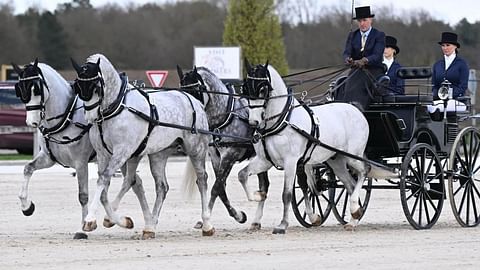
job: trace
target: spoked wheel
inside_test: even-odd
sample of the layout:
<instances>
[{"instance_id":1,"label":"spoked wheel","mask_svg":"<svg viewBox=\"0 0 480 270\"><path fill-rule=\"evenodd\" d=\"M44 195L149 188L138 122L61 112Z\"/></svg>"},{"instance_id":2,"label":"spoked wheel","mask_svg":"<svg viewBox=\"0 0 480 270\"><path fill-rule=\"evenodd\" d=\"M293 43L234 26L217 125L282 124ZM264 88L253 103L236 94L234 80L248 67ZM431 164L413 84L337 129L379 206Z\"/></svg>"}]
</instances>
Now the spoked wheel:
<instances>
[{"instance_id":1,"label":"spoked wheel","mask_svg":"<svg viewBox=\"0 0 480 270\"><path fill-rule=\"evenodd\" d=\"M345 187L337 184L337 188L330 188L329 193L330 200L333 204L332 211L336 218L339 223L343 225L347 224L350 219L350 197ZM359 204L362 209L362 214L359 219L360 220L364 215L368 206L371 194L372 188L372 178L367 178L364 183L359 195ZM336 179L337 183L340 183L340 180Z\"/></svg>"},{"instance_id":2,"label":"spoked wheel","mask_svg":"<svg viewBox=\"0 0 480 270\"><path fill-rule=\"evenodd\" d=\"M312 191L308 186L305 178L297 176L294 183L294 190L292 196L292 208L295 216L301 225L307 228L314 226L307 215L306 210L305 199L303 190L305 190L309 199L311 208L312 208L313 212L319 215L321 219L321 223L314 224L318 226L322 224L326 221L331 210L331 205L328 200L328 197L321 191L326 191L331 182L335 177L332 172L328 167L321 165L321 166L314 168L315 183L315 191Z\"/></svg>"},{"instance_id":3,"label":"spoked wheel","mask_svg":"<svg viewBox=\"0 0 480 270\"><path fill-rule=\"evenodd\" d=\"M480 222L480 174L480 161L478 157L480 150L480 133L475 127L467 127L462 130L455 140L449 160L449 166L448 189L451 207L455 217L459 224L464 227L472 227L477 226Z\"/></svg>"},{"instance_id":4,"label":"spoked wheel","mask_svg":"<svg viewBox=\"0 0 480 270\"><path fill-rule=\"evenodd\" d=\"M420 143L414 145L408 152L403 161L402 166L402 172L400 182L400 191L402 206L403 210L408 221L414 229L427 229L432 227L437 221L440 215L442 209L445 196L444 175L441 162L434 150L428 144Z\"/></svg>"}]
</instances>

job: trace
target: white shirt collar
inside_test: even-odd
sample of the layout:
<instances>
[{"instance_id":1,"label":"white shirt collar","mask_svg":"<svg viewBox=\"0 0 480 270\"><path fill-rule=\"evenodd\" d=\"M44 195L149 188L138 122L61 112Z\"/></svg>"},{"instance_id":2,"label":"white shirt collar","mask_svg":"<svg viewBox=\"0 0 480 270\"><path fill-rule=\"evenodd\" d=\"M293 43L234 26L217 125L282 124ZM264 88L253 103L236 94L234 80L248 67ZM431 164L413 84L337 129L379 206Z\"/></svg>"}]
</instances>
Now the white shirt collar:
<instances>
[{"instance_id":1,"label":"white shirt collar","mask_svg":"<svg viewBox=\"0 0 480 270\"><path fill-rule=\"evenodd\" d=\"M361 35L365 34L367 39L368 37L368 36L370 33L372 29L372 27L371 27L365 32L360 31Z\"/></svg>"},{"instance_id":2,"label":"white shirt collar","mask_svg":"<svg viewBox=\"0 0 480 270\"><path fill-rule=\"evenodd\" d=\"M394 62L394 58L393 57L390 59L388 59L384 57L383 62L387 67L387 71L384 73L387 74L388 72L388 71L393 63Z\"/></svg>"},{"instance_id":3,"label":"white shirt collar","mask_svg":"<svg viewBox=\"0 0 480 270\"><path fill-rule=\"evenodd\" d=\"M456 55L457 54L453 53L449 56L444 55L445 65L445 70L447 70L456 57Z\"/></svg>"}]
</instances>

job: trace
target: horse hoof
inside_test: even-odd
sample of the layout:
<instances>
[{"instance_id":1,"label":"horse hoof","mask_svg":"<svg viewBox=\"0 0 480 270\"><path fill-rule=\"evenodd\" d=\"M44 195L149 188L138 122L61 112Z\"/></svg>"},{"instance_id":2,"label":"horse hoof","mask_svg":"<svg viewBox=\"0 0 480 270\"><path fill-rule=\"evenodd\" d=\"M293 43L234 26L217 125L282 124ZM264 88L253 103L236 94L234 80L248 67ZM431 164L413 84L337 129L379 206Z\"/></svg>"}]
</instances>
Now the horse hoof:
<instances>
[{"instance_id":1,"label":"horse hoof","mask_svg":"<svg viewBox=\"0 0 480 270\"><path fill-rule=\"evenodd\" d=\"M352 218L358 220L362 217L364 213L363 208L359 208L358 210L352 213L351 214Z\"/></svg>"},{"instance_id":2,"label":"horse hoof","mask_svg":"<svg viewBox=\"0 0 480 270\"><path fill-rule=\"evenodd\" d=\"M110 228L114 226L116 224L112 222L111 221L111 220L107 218L104 218L103 222L103 226L106 228Z\"/></svg>"},{"instance_id":3,"label":"horse hoof","mask_svg":"<svg viewBox=\"0 0 480 270\"><path fill-rule=\"evenodd\" d=\"M82 232L76 232L73 238L73 239L77 240L88 239L88 235Z\"/></svg>"},{"instance_id":4,"label":"horse hoof","mask_svg":"<svg viewBox=\"0 0 480 270\"><path fill-rule=\"evenodd\" d=\"M350 224L345 224L344 227L345 230L348 231L353 231L355 230L355 226L354 226Z\"/></svg>"},{"instance_id":5,"label":"horse hoof","mask_svg":"<svg viewBox=\"0 0 480 270\"><path fill-rule=\"evenodd\" d=\"M252 223L250 227L250 230L253 231L257 231L261 230L261 224L259 223Z\"/></svg>"},{"instance_id":6,"label":"horse hoof","mask_svg":"<svg viewBox=\"0 0 480 270\"><path fill-rule=\"evenodd\" d=\"M241 218L239 219L236 220L241 224L245 223L247 220L247 215L242 211L240 211L241 215Z\"/></svg>"},{"instance_id":7,"label":"horse hoof","mask_svg":"<svg viewBox=\"0 0 480 270\"><path fill-rule=\"evenodd\" d=\"M94 219L93 221L85 222L83 225L82 230L88 232L94 231L97 227L96 221Z\"/></svg>"},{"instance_id":8,"label":"horse hoof","mask_svg":"<svg viewBox=\"0 0 480 270\"><path fill-rule=\"evenodd\" d=\"M142 240L154 239L155 237L155 232L149 231L143 231L142 238Z\"/></svg>"},{"instance_id":9,"label":"horse hoof","mask_svg":"<svg viewBox=\"0 0 480 270\"><path fill-rule=\"evenodd\" d=\"M319 226L323 223L322 219L318 214L315 219L312 223L312 226Z\"/></svg>"},{"instance_id":10,"label":"horse hoof","mask_svg":"<svg viewBox=\"0 0 480 270\"><path fill-rule=\"evenodd\" d=\"M275 234L285 234L286 232L286 230L285 229L275 228L274 229L272 233Z\"/></svg>"},{"instance_id":11,"label":"horse hoof","mask_svg":"<svg viewBox=\"0 0 480 270\"><path fill-rule=\"evenodd\" d=\"M28 209L24 210L22 210L23 214L26 216L30 216L34 213L35 209L35 205L32 201Z\"/></svg>"},{"instance_id":12,"label":"horse hoof","mask_svg":"<svg viewBox=\"0 0 480 270\"><path fill-rule=\"evenodd\" d=\"M125 228L129 229L133 229L134 228L134 224L133 220L129 217L125 217Z\"/></svg>"},{"instance_id":13,"label":"horse hoof","mask_svg":"<svg viewBox=\"0 0 480 270\"><path fill-rule=\"evenodd\" d=\"M256 191L254 194L254 199L256 202L260 202L265 201L267 197L267 193L262 191Z\"/></svg>"},{"instance_id":14,"label":"horse hoof","mask_svg":"<svg viewBox=\"0 0 480 270\"><path fill-rule=\"evenodd\" d=\"M202 229L202 236L210 236L214 235L215 231L215 229L216 228L212 227L213 228L207 231L203 231Z\"/></svg>"},{"instance_id":15,"label":"horse hoof","mask_svg":"<svg viewBox=\"0 0 480 270\"><path fill-rule=\"evenodd\" d=\"M196 229L202 229L203 225L203 222L202 221L198 221L194 226L193 228Z\"/></svg>"}]
</instances>

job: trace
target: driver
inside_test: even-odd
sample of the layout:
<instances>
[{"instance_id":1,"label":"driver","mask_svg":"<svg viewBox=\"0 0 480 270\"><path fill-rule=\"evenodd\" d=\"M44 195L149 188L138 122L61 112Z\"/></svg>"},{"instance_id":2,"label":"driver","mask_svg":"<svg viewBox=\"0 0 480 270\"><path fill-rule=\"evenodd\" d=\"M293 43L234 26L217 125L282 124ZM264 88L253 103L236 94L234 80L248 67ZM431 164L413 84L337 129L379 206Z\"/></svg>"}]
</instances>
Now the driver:
<instances>
[{"instance_id":1,"label":"driver","mask_svg":"<svg viewBox=\"0 0 480 270\"><path fill-rule=\"evenodd\" d=\"M357 20L358 29L349 33L343 54L344 61L352 67L348 75L343 93L338 93L335 99L355 103L363 110L367 109L373 96L373 83L379 76L384 74L383 55L385 47L385 34L377 29L372 27L373 18L375 15L371 13L369 5L355 8L356 17L352 19Z\"/></svg>"}]
</instances>

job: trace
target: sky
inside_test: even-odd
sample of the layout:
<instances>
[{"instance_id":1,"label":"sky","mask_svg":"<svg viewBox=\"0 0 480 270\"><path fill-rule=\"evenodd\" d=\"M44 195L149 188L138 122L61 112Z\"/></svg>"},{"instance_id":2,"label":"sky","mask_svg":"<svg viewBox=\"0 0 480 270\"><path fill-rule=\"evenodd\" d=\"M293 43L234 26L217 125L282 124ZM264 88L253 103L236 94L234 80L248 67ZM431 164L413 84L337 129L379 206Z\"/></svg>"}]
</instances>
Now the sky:
<instances>
[{"instance_id":1,"label":"sky","mask_svg":"<svg viewBox=\"0 0 480 270\"><path fill-rule=\"evenodd\" d=\"M414 10L423 9L429 11L433 18L445 21L452 26L459 22L462 18L466 18L470 23L474 23L480 20L480 0L394 0L355 0L355 6L371 5L372 9L372 13L375 13L375 7L384 6L392 8L397 15L406 14L410 11ZM61 3L72 2L67 0L0 0L0 3L10 3L14 6L16 14L23 13L29 7L35 6L44 9L52 11L56 8L57 4ZM100 7L108 3L117 3L118 5L125 6L130 3L137 5L141 5L150 2L160 3L171 2L176 2L174 0L89 0L94 7ZM332 6L344 8L346 10L351 10L351 0L315 0L317 5L327 7ZM381 14L376 13L376 16L380 16Z\"/></svg>"}]
</instances>

